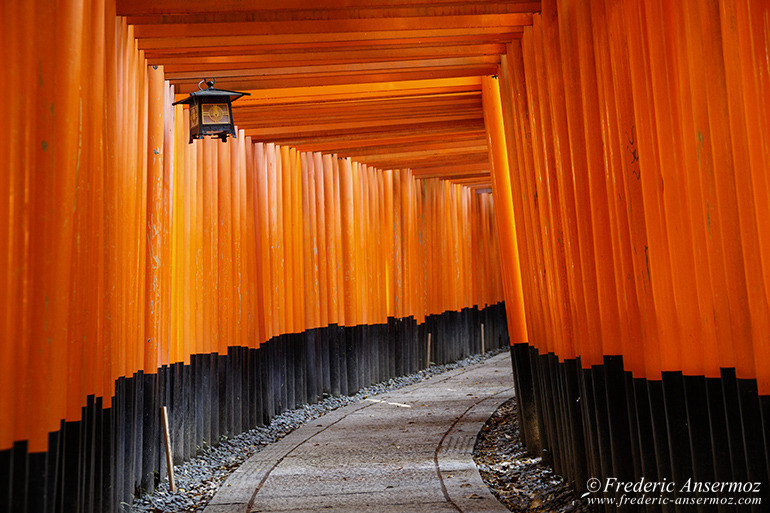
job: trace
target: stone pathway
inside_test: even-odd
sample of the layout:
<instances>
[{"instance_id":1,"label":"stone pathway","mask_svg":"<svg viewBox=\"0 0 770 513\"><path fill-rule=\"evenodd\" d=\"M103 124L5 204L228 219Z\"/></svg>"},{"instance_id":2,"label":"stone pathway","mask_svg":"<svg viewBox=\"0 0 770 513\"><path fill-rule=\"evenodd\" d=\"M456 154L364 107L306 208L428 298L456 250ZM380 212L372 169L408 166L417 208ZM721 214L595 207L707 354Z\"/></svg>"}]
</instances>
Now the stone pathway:
<instances>
[{"instance_id":1,"label":"stone pathway","mask_svg":"<svg viewBox=\"0 0 770 513\"><path fill-rule=\"evenodd\" d=\"M405 388L338 409L304 426L252 457L230 476L205 509L205 513L299 512L303 511L364 512L503 512L508 510L495 499L481 480L472 458L472 452L477 433L494 410L513 395L510 356L504 353L477 365L454 370Z\"/></svg>"}]
</instances>

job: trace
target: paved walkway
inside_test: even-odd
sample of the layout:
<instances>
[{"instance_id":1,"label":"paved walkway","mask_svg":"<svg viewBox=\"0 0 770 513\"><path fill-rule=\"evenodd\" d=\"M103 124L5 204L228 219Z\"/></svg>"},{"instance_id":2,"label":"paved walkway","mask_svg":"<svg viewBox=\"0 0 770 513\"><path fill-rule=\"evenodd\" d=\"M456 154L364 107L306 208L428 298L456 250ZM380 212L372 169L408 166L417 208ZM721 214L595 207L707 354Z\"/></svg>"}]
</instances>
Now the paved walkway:
<instances>
[{"instance_id":1,"label":"paved walkway","mask_svg":"<svg viewBox=\"0 0 770 513\"><path fill-rule=\"evenodd\" d=\"M491 494L483 483L472 459L472 452L477 433L494 410L513 395L510 359L505 353L477 365L448 372L411 386L339 409L307 424L251 458L232 474L206 508L205 513L297 512L306 511L413 513L454 512L503 512L508 511Z\"/></svg>"}]
</instances>

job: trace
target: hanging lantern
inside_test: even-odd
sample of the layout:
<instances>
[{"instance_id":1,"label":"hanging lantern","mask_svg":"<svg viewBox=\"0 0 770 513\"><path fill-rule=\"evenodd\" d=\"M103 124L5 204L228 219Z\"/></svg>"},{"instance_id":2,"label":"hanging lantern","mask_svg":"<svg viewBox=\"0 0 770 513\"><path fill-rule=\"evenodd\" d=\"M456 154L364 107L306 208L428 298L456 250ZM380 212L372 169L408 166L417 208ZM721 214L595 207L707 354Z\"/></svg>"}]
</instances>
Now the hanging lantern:
<instances>
[{"instance_id":1,"label":"hanging lantern","mask_svg":"<svg viewBox=\"0 0 770 513\"><path fill-rule=\"evenodd\" d=\"M173 103L173 105L186 104L190 106L189 123L190 136L188 142L207 136L217 137L226 142L228 134L236 138L233 120L231 102L249 93L224 90L213 88L214 80L205 81L207 88L202 88L203 80L199 84L199 91L194 91L186 98Z\"/></svg>"}]
</instances>

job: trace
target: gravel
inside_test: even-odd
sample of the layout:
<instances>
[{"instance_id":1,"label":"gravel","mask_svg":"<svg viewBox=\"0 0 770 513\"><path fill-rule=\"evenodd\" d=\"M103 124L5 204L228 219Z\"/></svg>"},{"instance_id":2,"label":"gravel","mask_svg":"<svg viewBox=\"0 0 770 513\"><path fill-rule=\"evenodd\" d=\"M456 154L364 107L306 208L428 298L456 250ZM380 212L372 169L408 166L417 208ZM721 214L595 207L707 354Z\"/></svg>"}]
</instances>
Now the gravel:
<instances>
[{"instance_id":1,"label":"gravel","mask_svg":"<svg viewBox=\"0 0 770 513\"><path fill-rule=\"evenodd\" d=\"M177 492L170 493L167 476L162 480L154 492L135 499L131 505L123 503L120 510L131 513L161 513L201 512L228 476L251 456L306 423L340 407L362 401L368 397L398 389L451 370L476 364L507 350L503 348L442 365L435 365L411 375L391 379L362 389L352 396L328 396L318 403L287 411L273 418L269 426L255 428L231 438L222 437L216 446L203 446L196 457L179 465L175 465L174 470Z\"/></svg>"},{"instance_id":2,"label":"gravel","mask_svg":"<svg viewBox=\"0 0 770 513\"><path fill-rule=\"evenodd\" d=\"M580 498L572 486L567 483L538 457L534 458L528 456L519 436L517 406L514 398L501 405L484 426L478 436L473 456L483 480L500 502L507 506L510 511L521 512L594 513L587 503L587 498Z\"/></svg>"}]
</instances>

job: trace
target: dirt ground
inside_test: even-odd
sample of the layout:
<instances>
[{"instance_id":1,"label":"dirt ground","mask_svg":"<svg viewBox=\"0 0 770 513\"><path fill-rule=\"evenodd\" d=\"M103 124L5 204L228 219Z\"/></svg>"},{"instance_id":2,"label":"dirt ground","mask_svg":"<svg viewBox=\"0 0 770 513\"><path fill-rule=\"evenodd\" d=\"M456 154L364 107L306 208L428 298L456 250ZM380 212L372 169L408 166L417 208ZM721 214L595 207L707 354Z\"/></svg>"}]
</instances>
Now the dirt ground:
<instances>
[{"instance_id":1,"label":"dirt ground","mask_svg":"<svg viewBox=\"0 0 770 513\"><path fill-rule=\"evenodd\" d=\"M529 457L520 440L516 402L514 398L501 405L486 423L479 435L474 450L474 459L480 471L482 478L492 492L510 511L522 512L595 513L588 505L585 498L581 499L576 493L573 487L556 474L538 458Z\"/></svg>"}]
</instances>

